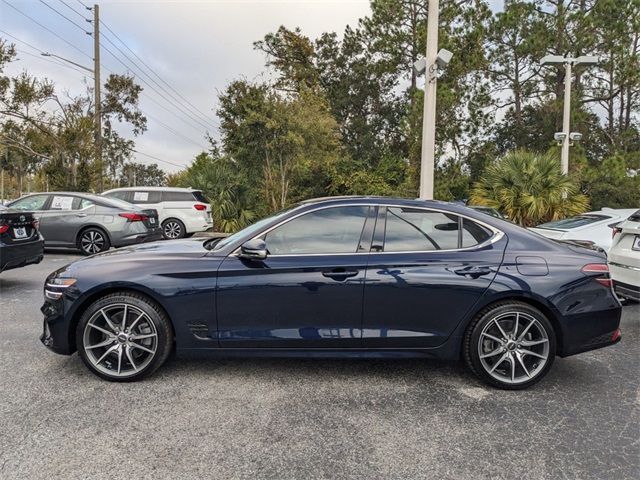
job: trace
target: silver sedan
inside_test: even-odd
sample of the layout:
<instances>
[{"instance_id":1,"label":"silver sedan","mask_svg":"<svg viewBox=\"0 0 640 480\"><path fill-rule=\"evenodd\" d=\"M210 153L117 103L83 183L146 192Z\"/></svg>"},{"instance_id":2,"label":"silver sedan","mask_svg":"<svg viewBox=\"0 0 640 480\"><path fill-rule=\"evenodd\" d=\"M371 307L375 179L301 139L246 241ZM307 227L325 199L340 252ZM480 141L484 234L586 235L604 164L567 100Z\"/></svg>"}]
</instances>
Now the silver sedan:
<instances>
[{"instance_id":1,"label":"silver sedan","mask_svg":"<svg viewBox=\"0 0 640 480\"><path fill-rule=\"evenodd\" d=\"M70 192L31 193L7 205L13 209L33 212L40 225L40 230L45 240L45 247L65 247L78 248L85 256L108 250L111 246L118 247L161 239L161 231L158 222L156 210L142 210L135 206L126 202L84 193Z\"/></svg>"}]
</instances>

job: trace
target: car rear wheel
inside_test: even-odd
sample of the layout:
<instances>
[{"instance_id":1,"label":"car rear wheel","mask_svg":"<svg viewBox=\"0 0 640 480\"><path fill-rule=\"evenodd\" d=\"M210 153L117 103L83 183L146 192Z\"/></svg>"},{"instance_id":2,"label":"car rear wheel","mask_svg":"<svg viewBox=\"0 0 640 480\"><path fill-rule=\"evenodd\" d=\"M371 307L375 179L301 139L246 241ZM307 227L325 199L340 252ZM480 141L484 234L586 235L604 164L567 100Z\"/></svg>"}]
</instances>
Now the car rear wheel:
<instances>
[{"instance_id":1,"label":"car rear wheel","mask_svg":"<svg viewBox=\"0 0 640 480\"><path fill-rule=\"evenodd\" d=\"M488 307L479 313L469 327L464 337L464 355L466 363L475 374L486 383L499 388L513 390L527 388L542 379L549 371L554 361L556 350L556 340L554 331L550 322L538 309L521 302L504 302Z\"/></svg>"},{"instance_id":2,"label":"car rear wheel","mask_svg":"<svg viewBox=\"0 0 640 480\"><path fill-rule=\"evenodd\" d=\"M186 235L186 230L184 224L180 220L176 219L169 219L162 223L162 233L164 238L169 240L182 238Z\"/></svg>"},{"instance_id":3,"label":"car rear wheel","mask_svg":"<svg viewBox=\"0 0 640 480\"><path fill-rule=\"evenodd\" d=\"M105 232L97 228L88 228L81 232L78 239L78 247L83 255L92 255L109 250L110 246L110 241Z\"/></svg>"},{"instance_id":4,"label":"car rear wheel","mask_svg":"<svg viewBox=\"0 0 640 480\"><path fill-rule=\"evenodd\" d=\"M172 329L168 317L156 303L142 295L130 292L119 292L104 296L89 306L80 319L76 331L76 342L80 356L87 367L94 373L104 379L119 382L127 382L141 379L151 374L165 362L171 350L173 339Z\"/></svg>"}]
</instances>

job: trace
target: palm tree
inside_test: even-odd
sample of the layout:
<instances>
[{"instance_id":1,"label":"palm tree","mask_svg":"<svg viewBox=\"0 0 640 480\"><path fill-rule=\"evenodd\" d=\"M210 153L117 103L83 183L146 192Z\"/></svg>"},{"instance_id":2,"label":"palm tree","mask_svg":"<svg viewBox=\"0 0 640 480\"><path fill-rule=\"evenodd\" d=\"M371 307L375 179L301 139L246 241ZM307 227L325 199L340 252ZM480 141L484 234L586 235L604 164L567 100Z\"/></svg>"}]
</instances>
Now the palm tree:
<instances>
[{"instance_id":1,"label":"palm tree","mask_svg":"<svg viewBox=\"0 0 640 480\"><path fill-rule=\"evenodd\" d=\"M488 167L478 182L473 186L470 197L471 203L496 208L502 211L512 220L524 226L532 226L537 224L578 214L586 211L589 205L587 197L579 192L577 185L567 176L561 174L560 163L553 153L540 154L524 150L516 150L497 160Z\"/></svg>"}]
</instances>

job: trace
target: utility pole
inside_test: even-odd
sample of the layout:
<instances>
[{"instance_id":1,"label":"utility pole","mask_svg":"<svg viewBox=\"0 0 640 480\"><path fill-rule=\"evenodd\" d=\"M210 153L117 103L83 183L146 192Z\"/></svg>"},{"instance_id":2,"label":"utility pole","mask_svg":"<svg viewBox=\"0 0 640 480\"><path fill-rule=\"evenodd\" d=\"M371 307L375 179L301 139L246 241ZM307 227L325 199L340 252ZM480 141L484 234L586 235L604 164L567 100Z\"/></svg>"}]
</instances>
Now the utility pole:
<instances>
[{"instance_id":1,"label":"utility pole","mask_svg":"<svg viewBox=\"0 0 640 480\"><path fill-rule=\"evenodd\" d=\"M93 9L94 17L93 22L94 30L93 34L94 42L94 67L93 71L94 77L95 116L94 120L95 124L95 139L96 157L99 174L99 183L100 193L104 192L104 172L102 154L101 112L101 96L100 89L101 85L100 78L100 47L99 24L99 5L94 4Z\"/></svg>"},{"instance_id":2,"label":"utility pole","mask_svg":"<svg viewBox=\"0 0 640 480\"><path fill-rule=\"evenodd\" d=\"M435 156L435 134L436 112L437 72L438 32L439 0L429 0L428 7L426 51L425 93L424 100L423 117L422 150L419 199L433 199Z\"/></svg>"}]
</instances>

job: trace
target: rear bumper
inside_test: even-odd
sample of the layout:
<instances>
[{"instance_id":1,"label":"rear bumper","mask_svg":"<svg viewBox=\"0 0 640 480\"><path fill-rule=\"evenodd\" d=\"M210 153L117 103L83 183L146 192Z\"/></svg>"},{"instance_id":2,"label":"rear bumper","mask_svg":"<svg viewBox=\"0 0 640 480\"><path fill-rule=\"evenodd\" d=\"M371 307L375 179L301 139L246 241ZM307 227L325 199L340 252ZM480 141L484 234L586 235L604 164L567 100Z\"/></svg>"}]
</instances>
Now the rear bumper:
<instances>
[{"instance_id":1,"label":"rear bumper","mask_svg":"<svg viewBox=\"0 0 640 480\"><path fill-rule=\"evenodd\" d=\"M617 344L620 340L619 326L622 313L622 306L611 309L564 317L561 326L562 332L562 347L558 353L559 356L564 357Z\"/></svg>"},{"instance_id":2,"label":"rear bumper","mask_svg":"<svg viewBox=\"0 0 640 480\"><path fill-rule=\"evenodd\" d=\"M44 241L41 239L27 243L5 244L0 245L0 272L11 269L25 266L31 264L37 264L43 259L44 251Z\"/></svg>"}]
</instances>

